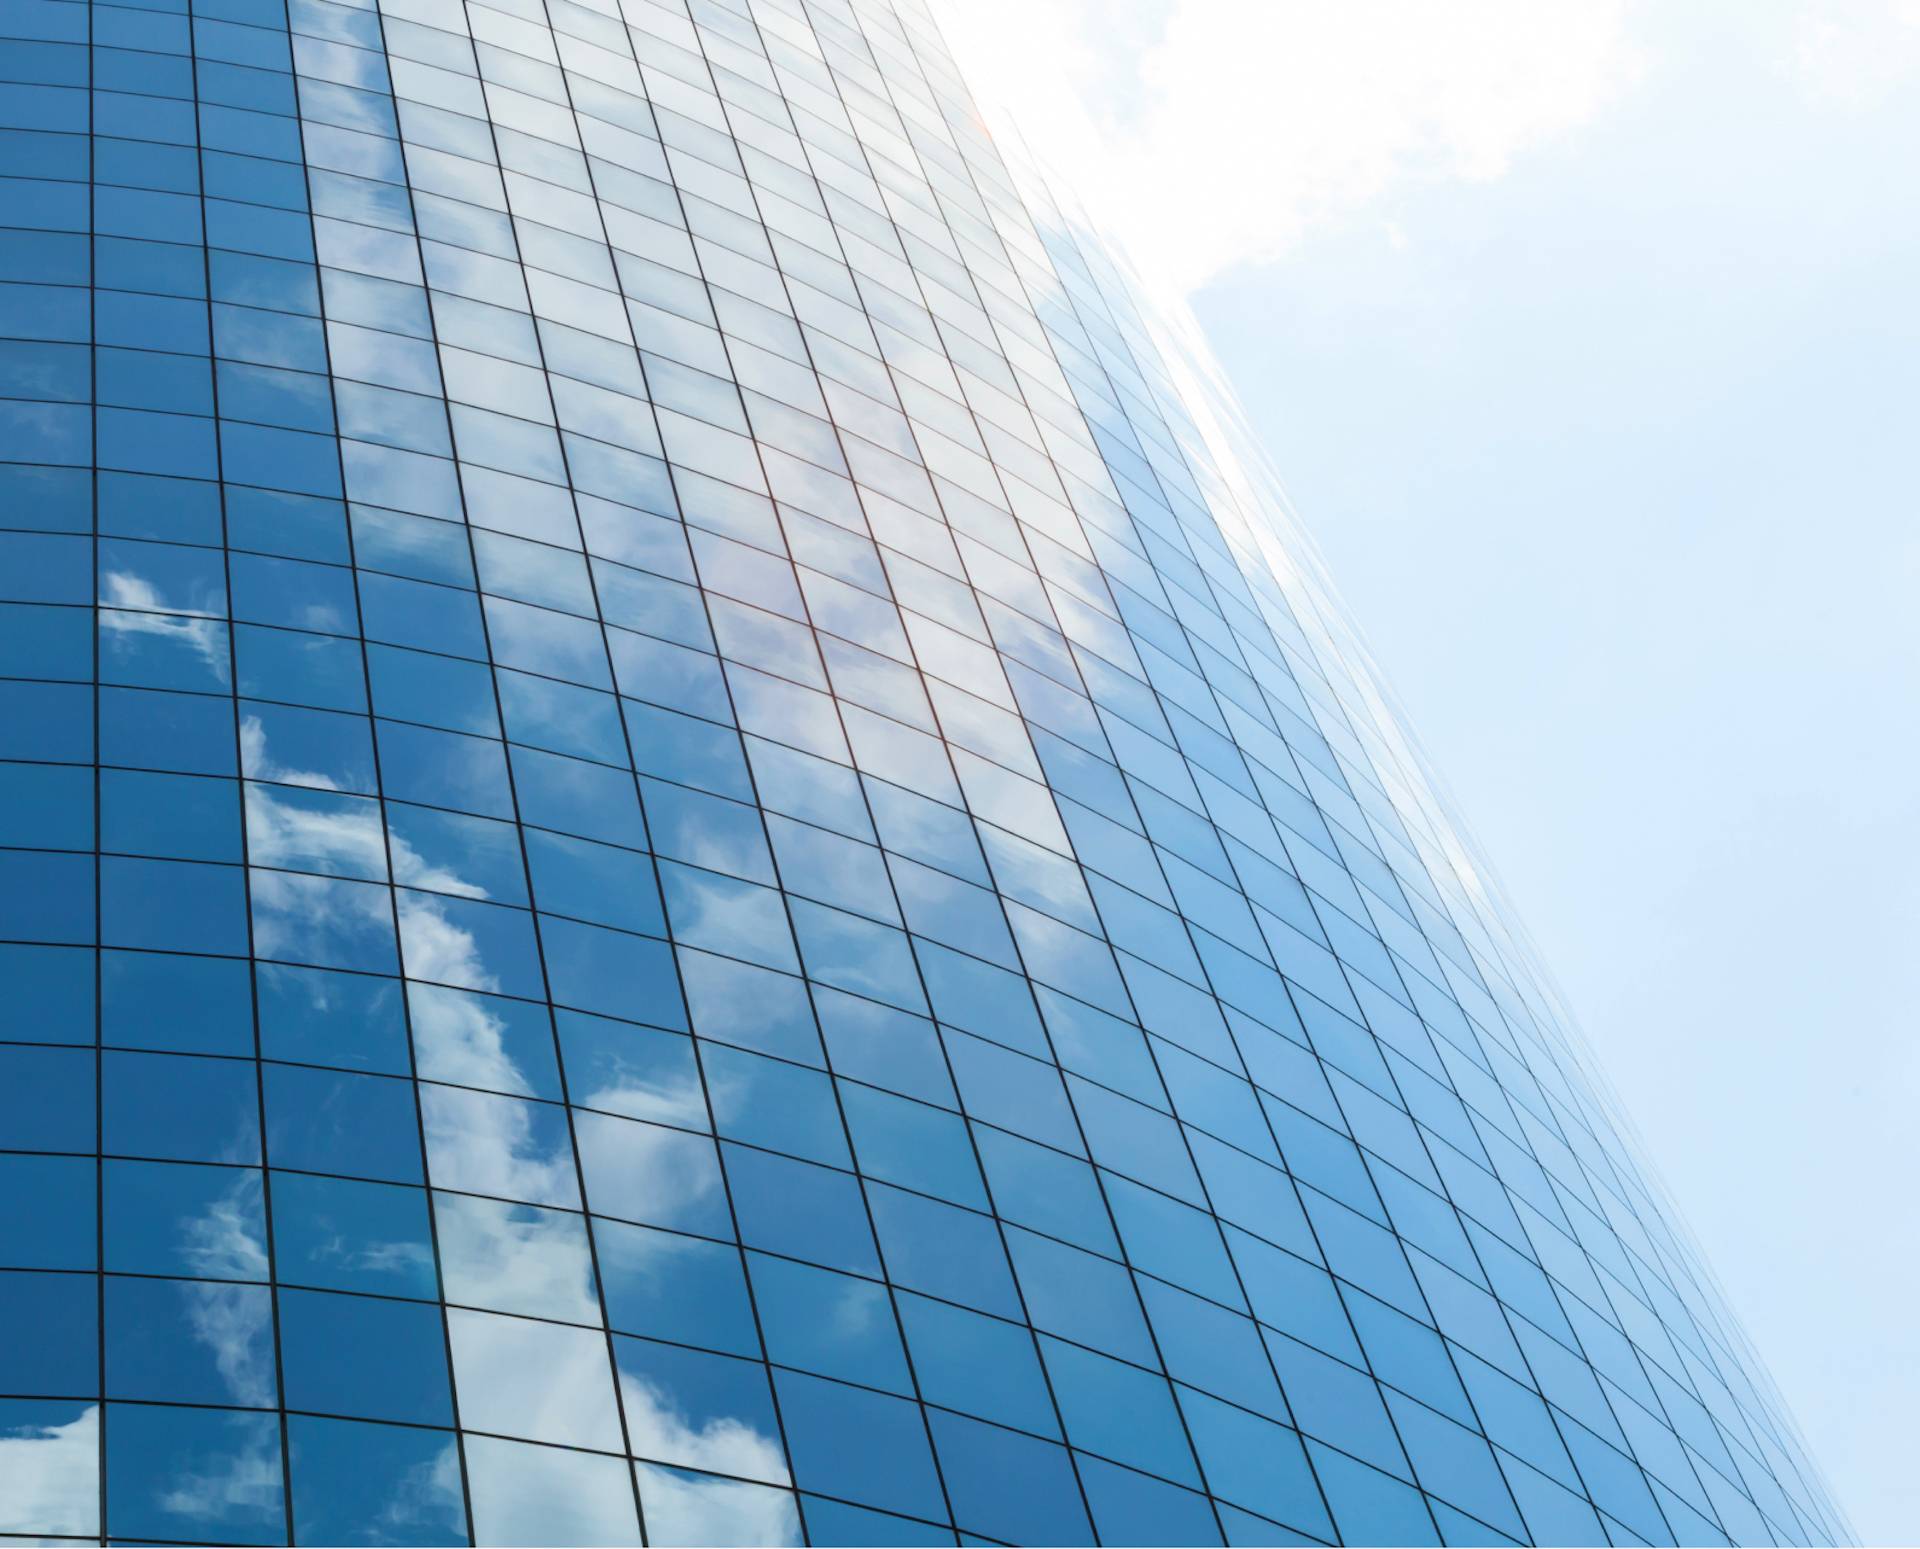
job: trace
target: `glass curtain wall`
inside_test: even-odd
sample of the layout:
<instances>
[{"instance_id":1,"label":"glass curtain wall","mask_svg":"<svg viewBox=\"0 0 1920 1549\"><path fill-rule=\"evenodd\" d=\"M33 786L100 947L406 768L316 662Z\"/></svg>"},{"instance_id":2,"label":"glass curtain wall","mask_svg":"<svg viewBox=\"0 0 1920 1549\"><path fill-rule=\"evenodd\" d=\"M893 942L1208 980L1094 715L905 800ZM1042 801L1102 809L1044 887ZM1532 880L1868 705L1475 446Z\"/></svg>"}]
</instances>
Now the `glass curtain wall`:
<instances>
[{"instance_id":1,"label":"glass curtain wall","mask_svg":"<svg viewBox=\"0 0 1920 1549\"><path fill-rule=\"evenodd\" d=\"M1145 314L1102 245L994 148L918 0L3 0L0 64L0 1535L167 1543L1829 1543L1847 1532L1749 1351L1612 1121L1565 1020L1439 804L1205 364Z\"/></svg>"}]
</instances>

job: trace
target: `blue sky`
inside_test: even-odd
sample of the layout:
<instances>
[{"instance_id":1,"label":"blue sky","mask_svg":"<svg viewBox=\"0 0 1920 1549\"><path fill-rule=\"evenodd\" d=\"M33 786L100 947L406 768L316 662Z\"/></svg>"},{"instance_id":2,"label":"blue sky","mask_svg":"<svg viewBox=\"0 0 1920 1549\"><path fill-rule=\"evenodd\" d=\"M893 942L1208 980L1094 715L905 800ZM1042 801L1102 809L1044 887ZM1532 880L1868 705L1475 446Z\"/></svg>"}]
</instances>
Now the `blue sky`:
<instances>
[{"instance_id":1,"label":"blue sky","mask_svg":"<svg viewBox=\"0 0 1920 1549\"><path fill-rule=\"evenodd\" d=\"M1920 1026L1912 977L1920 934L1920 287L1920 2L1508 0L1348 0L1337 8L1263 0L972 0L943 8L963 67L1075 184L1163 290L1187 295L1422 740L1560 983L1857 1528L1870 1543L1920 1539L1920 1475L1910 1456L1920 1356L1915 1284L1920 1265ZM1036 46L993 49L1017 25Z\"/></svg>"}]
</instances>

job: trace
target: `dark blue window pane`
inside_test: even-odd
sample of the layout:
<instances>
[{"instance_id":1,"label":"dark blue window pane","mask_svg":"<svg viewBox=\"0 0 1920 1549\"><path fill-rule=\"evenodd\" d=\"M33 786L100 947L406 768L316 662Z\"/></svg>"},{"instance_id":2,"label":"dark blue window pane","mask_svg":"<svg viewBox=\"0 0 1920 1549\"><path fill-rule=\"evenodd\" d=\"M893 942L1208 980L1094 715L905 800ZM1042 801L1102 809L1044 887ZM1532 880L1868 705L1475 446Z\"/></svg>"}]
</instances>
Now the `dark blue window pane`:
<instances>
[{"instance_id":1,"label":"dark blue window pane","mask_svg":"<svg viewBox=\"0 0 1920 1549\"><path fill-rule=\"evenodd\" d=\"M101 928L103 941L114 945L181 951L245 954L247 946L245 883L238 867L106 857L101 862Z\"/></svg>"},{"instance_id":2,"label":"dark blue window pane","mask_svg":"<svg viewBox=\"0 0 1920 1549\"><path fill-rule=\"evenodd\" d=\"M231 488L226 491L226 517L229 540L234 546L296 558L344 564L350 561L345 512L340 503L280 492ZM233 255L213 255L217 275L222 257L240 261Z\"/></svg>"},{"instance_id":3,"label":"dark blue window pane","mask_svg":"<svg viewBox=\"0 0 1920 1549\"><path fill-rule=\"evenodd\" d=\"M85 682L93 676L90 665L92 625L85 611L16 603L0 603L0 674Z\"/></svg>"},{"instance_id":4,"label":"dark blue window pane","mask_svg":"<svg viewBox=\"0 0 1920 1549\"><path fill-rule=\"evenodd\" d=\"M94 1043L95 998L93 954L83 949L0 944L0 976L9 987L8 996L0 1004L0 1036L48 1042Z\"/></svg>"},{"instance_id":5,"label":"dark blue window pane","mask_svg":"<svg viewBox=\"0 0 1920 1549\"><path fill-rule=\"evenodd\" d=\"M95 1148L94 1096L95 1054L79 1049L0 1045L0 1130L9 1146L23 1150L92 1153Z\"/></svg>"},{"instance_id":6,"label":"dark blue window pane","mask_svg":"<svg viewBox=\"0 0 1920 1549\"><path fill-rule=\"evenodd\" d=\"M468 1542L458 1452L452 1432L418 1430L307 1416L289 1417L288 1447L295 1538L300 1543L417 1545L426 1546Z\"/></svg>"},{"instance_id":7,"label":"dark blue window pane","mask_svg":"<svg viewBox=\"0 0 1920 1549\"><path fill-rule=\"evenodd\" d=\"M89 770L56 765L0 763L0 844L83 850L92 847L94 830L92 784Z\"/></svg>"},{"instance_id":8,"label":"dark blue window pane","mask_svg":"<svg viewBox=\"0 0 1920 1549\"><path fill-rule=\"evenodd\" d=\"M0 1345L0 1390L13 1395L47 1397L92 1397L99 1390L97 1281L90 1275L0 1271L0 1317L15 1334Z\"/></svg>"},{"instance_id":9,"label":"dark blue window pane","mask_svg":"<svg viewBox=\"0 0 1920 1549\"><path fill-rule=\"evenodd\" d=\"M261 1054L273 1059L402 1075L408 1073L407 1031L400 980L283 965L260 964L255 968Z\"/></svg>"},{"instance_id":10,"label":"dark blue window pane","mask_svg":"<svg viewBox=\"0 0 1920 1549\"><path fill-rule=\"evenodd\" d=\"M868 1175L978 1209L986 1208L987 1200L967 1127L958 1116L862 1087L842 1086L842 1102L862 1170Z\"/></svg>"},{"instance_id":11,"label":"dark blue window pane","mask_svg":"<svg viewBox=\"0 0 1920 1549\"><path fill-rule=\"evenodd\" d=\"M251 974L245 961L168 954L107 951L101 954L101 1039L106 1044L174 1052L250 1056L254 1051Z\"/></svg>"},{"instance_id":12,"label":"dark blue window pane","mask_svg":"<svg viewBox=\"0 0 1920 1549\"><path fill-rule=\"evenodd\" d=\"M705 1044L701 1056L713 1097L715 1126L720 1135L844 1168L852 1164L830 1080L822 1073L714 1044Z\"/></svg>"},{"instance_id":13,"label":"dark blue window pane","mask_svg":"<svg viewBox=\"0 0 1920 1549\"><path fill-rule=\"evenodd\" d=\"M918 1296L901 1296L900 1314L923 1397L926 1401L1045 1436L1059 1436L1058 1424L1030 1331L1021 1325L988 1317Z\"/></svg>"},{"instance_id":14,"label":"dark blue window pane","mask_svg":"<svg viewBox=\"0 0 1920 1549\"><path fill-rule=\"evenodd\" d=\"M237 861L243 858L237 785L229 780L106 769L101 775L101 847L130 854L208 861Z\"/></svg>"},{"instance_id":15,"label":"dark blue window pane","mask_svg":"<svg viewBox=\"0 0 1920 1549\"><path fill-rule=\"evenodd\" d=\"M264 1067L268 1156L274 1166L336 1173L400 1183L419 1182L422 1178L418 1123L413 1088L409 1083L380 1076L271 1064Z\"/></svg>"},{"instance_id":16,"label":"dark blue window pane","mask_svg":"<svg viewBox=\"0 0 1920 1549\"><path fill-rule=\"evenodd\" d=\"M288 1406L345 1416L433 1425L451 1425L452 1411L439 1310L429 1305L374 1297L287 1290L278 1297L282 1367Z\"/></svg>"},{"instance_id":17,"label":"dark blue window pane","mask_svg":"<svg viewBox=\"0 0 1920 1549\"><path fill-rule=\"evenodd\" d=\"M671 1028L684 1028L686 1019L681 998L673 973L671 952L665 943L546 916L541 922L541 937L554 1004L594 1013Z\"/></svg>"},{"instance_id":18,"label":"dark blue window pane","mask_svg":"<svg viewBox=\"0 0 1920 1549\"><path fill-rule=\"evenodd\" d=\"M187 1056L108 1051L101 1056L103 1150L122 1155L196 1161L257 1164L259 1157L257 1067L247 1061Z\"/></svg>"},{"instance_id":19,"label":"dark blue window pane","mask_svg":"<svg viewBox=\"0 0 1920 1549\"><path fill-rule=\"evenodd\" d=\"M888 1511L937 1520L946 1517L927 1433L919 1412L908 1402L822 1379L783 1371L776 1373L776 1384L791 1446L796 1480L801 1486Z\"/></svg>"},{"instance_id":20,"label":"dark blue window pane","mask_svg":"<svg viewBox=\"0 0 1920 1549\"><path fill-rule=\"evenodd\" d=\"M618 1331L745 1356L758 1355L760 1344L738 1250L733 1247L602 1218L594 1222L593 1230L609 1323Z\"/></svg>"},{"instance_id":21,"label":"dark blue window pane","mask_svg":"<svg viewBox=\"0 0 1920 1549\"><path fill-rule=\"evenodd\" d=\"M777 1363L907 1395L913 1390L886 1288L876 1282L750 1252L748 1264L769 1358Z\"/></svg>"},{"instance_id":22,"label":"dark blue window pane","mask_svg":"<svg viewBox=\"0 0 1920 1549\"><path fill-rule=\"evenodd\" d=\"M105 1269L124 1273L258 1281L267 1279L268 1259L261 1175L257 1169L111 1159L104 1164L103 1186Z\"/></svg>"},{"instance_id":23,"label":"dark blue window pane","mask_svg":"<svg viewBox=\"0 0 1920 1549\"><path fill-rule=\"evenodd\" d=\"M498 742L385 720L378 722L380 769L385 793L394 799L444 807L488 817L510 819L514 811L504 749Z\"/></svg>"},{"instance_id":24,"label":"dark blue window pane","mask_svg":"<svg viewBox=\"0 0 1920 1549\"><path fill-rule=\"evenodd\" d=\"M240 749L242 772L251 778L317 789L369 795L378 792L373 744L367 723L363 718L247 699L240 706Z\"/></svg>"},{"instance_id":25,"label":"dark blue window pane","mask_svg":"<svg viewBox=\"0 0 1920 1549\"><path fill-rule=\"evenodd\" d=\"M627 847L644 847L647 840L631 778L622 771L516 747L512 756L525 821ZM615 750L604 756L620 758ZM509 724L509 736L518 735Z\"/></svg>"},{"instance_id":26,"label":"dark blue window pane","mask_svg":"<svg viewBox=\"0 0 1920 1549\"><path fill-rule=\"evenodd\" d=\"M1020 1317L1019 1299L997 1225L988 1217L882 1185L871 1185L867 1191L873 1222L890 1275L897 1284L1006 1317Z\"/></svg>"},{"instance_id":27,"label":"dark blue window pane","mask_svg":"<svg viewBox=\"0 0 1920 1549\"><path fill-rule=\"evenodd\" d=\"M104 1330L107 1392L112 1397L171 1402L269 1407L276 1402L271 1293L265 1286L108 1275L104 1280Z\"/></svg>"},{"instance_id":28,"label":"dark blue window pane","mask_svg":"<svg viewBox=\"0 0 1920 1549\"><path fill-rule=\"evenodd\" d=\"M107 1514L109 1531L119 1537L255 1544L283 1543L285 1531L279 1425L274 1415L120 1403L109 1406L107 1418Z\"/></svg>"},{"instance_id":29,"label":"dark blue window pane","mask_svg":"<svg viewBox=\"0 0 1920 1549\"><path fill-rule=\"evenodd\" d=\"M857 1274L877 1275L879 1268L858 1182L851 1174L731 1144L722 1148L743 1242L753 1246L806 1259Z\"/></svg>"},{"instance_id":30,"label":"dark blue window pane","mask_svg":"<svg viewBox=\"0 0 1920 1549\"><path fill-rule=\"evenodd\" d=\"M99 697L100 751L103 761L122 765L229 777L237 773L232 705L224 700L198 695L161 693L137 689L101 688Z\"/></svg>"},{"instance_id":31,"label":"dark blue window pane","mask_svg":"<svg viewBox=\"0 0 1920 1549\"><path fill-rule=\"evenodd\" d=\"M480 736L499 736L500 727L491 674L483 664L372 643L364 649L374 711L383 717Z\"/></svg>"},{"instance_id":32,"label":"dark blue window pane","mask_svg":"<svg viewBox=\"0 0 1920 1549\"><path fill-rule=\"evenodd\" d=\"M1016 1228L1007 1232L1008 1249L1035 1326L1138 1363L1154 1363L1153 1346L1130 1279L1122 1265Z\"/></svg>"},{"instance_id":33,"label":"dark blue window pane","mask_svg":"<svg viewBox=\"0 0 1920 1549\"><path fill-rule=\"evenodd\" d=\"M953 1546L957 1541L950 1529L819 1497L802 1496L802 1507L812 1543L852 1546Z\"/></svg>"},{"instance_id":34,"label":"dark blue window pane","mask_svg":"<svg viewBox=\"0 0 1920 1549\"><path fill-rule=\"evenodd\" d=\"M1219 1527L1206 1496L1097 1459L1088 1458L1081 1461L1081 1476L1102 1543L1121 1544L1177 1543L1199 1545L1222 1543Z\"/></svg>"},{"instance_id":35,"label":"dark blue window pane","mask_svg":"<svg viewBox=\"0 0 1920 1549\"><path fill-rule=\"evenodd\" d=\"M1040 1341L1070 1441L1075 1446L1187 1484L1198 1485L1198 1474L1165 1379L1090 1351L1084 1351L1050 1338Z\"/></svg>"},{"instance_id":36,"label":"dark blue window pane","mask_svg":"<svg viewBox=\"0 0 1920 1549\"><path fill-rule=\"evenodd\" d=\"M363 662L356 643L301 631L243 626L236 628L234 641L239 691L246 696L343 711L365 711L367 704ZM310 614L298 612L291 615L305 620Z\"/></svg>"},{"instance_id":37,"label":"dark blue window pane","mask_svg":"<svg viewBox=\"0 0 1920 1549\"><path fill-rule=\"evenodd\" d=\"M1370 1469L1364 1464L1312 1442L1308 1447L1341 1535L1347 1542L1390 1542L1409 1545L1434 1544L1441 1542L1421 1495L1409 1485ZM1591 1529L1573 1534L1567 1541L1591 1536ZM1536 1541L1557 1542L1562 1540L1548 1533Z\"/></svg>"},{"instance_id":38,"label":"dark blue window pane","mask_svg":"<svg viewBox=\"0 0 1920 1549\"><path fill-rule=\"evenodd\" d=\"M95 891L92 864L88 857L44 852L0 851L0 932L17 942L86 942L94 940Z\"/></svg>"},{"instance_id":39,"label":"dark blue window pane","mask_svg":"<svg viewBox=\"0 0 1920 1549\"><path fill-rule=\"evenodd\" d=\"M1093 1539L1072 1465L1065 1447L953 1414L932 1412L929 1420L956 1523L964 1531L1017 1543L1087 1543Z\"/></svg>"},{"instance_id":40,"label":"dark blue window pane","mask_svg":"<svg viewBox=\"0 0 1920 1549\"><path fill-rule=\"evenodd\" d=\"M216 545L221 541L220 492L216 484L193 480L163 479L128 473L101 473L98 480L101 531L128 537L159 539L173 542ZM138 260L149 276L157 272L149 248Z\"/></svg>"},{"instance_id":41,"label":"dark blue window pane","mask_svg":"<svg viewBox=\"0 0 1920 1549\"><path fill-rule=\"evenodd\" d=\"M434 1297L437 1280L426 1196L421 1189L277 1171L271 1174L274 1199L273 1234L280 1279L291 1284L395 1296Z\"/></svg>"},{"instance_id":42,"label":"dark blue window pane","mask_svg":"<svg viewBox=\"0 0 1920 1549\"><path fill-rule=\"evenodd\" d=\"M10 1268L89 1269L96 1265L96 1162L90 1158L0 1153L0 1249Z\"/></svg>"},{"instance_id":43,"label":"dark blue window pane","mask_svg":"<svg viewBox=\"0 0 1920 1549\"><path fill-rule=\"evenodd\" d=\"M92 758L93 745L93 691L84 685L15 681L0 682L0 757L83 763Z\"/></svg>"}]
</instances>

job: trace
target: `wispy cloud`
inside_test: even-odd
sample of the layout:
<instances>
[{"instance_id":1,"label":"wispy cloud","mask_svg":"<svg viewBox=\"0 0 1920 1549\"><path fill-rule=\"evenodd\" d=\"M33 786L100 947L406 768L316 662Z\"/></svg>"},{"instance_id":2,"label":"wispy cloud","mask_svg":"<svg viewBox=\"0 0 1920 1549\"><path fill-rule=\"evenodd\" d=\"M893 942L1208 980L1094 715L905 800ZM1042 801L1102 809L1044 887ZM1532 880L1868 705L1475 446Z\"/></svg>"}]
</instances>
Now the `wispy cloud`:
<instances>
[{"instance_id":1,"label":"wispy cloud","mask_svg":"<svg viewBox=\"0 0 1920 1549\"><path fill-rule=\"evenodd\" d=\"M1421 181L1496 179L1528 151L1592 119L1631 85L1641 67L1628 24L1629 0L1466 0L1440 7L1407 0L1119 0L936 0L937 13L965 75L988 104L1005 104L1035 150L1073 183L1096 220L1114 233L1150 280L1189 291L1231 268L1283 256L1318 226L1353 218Z\"/></svg>"}]
</instances>

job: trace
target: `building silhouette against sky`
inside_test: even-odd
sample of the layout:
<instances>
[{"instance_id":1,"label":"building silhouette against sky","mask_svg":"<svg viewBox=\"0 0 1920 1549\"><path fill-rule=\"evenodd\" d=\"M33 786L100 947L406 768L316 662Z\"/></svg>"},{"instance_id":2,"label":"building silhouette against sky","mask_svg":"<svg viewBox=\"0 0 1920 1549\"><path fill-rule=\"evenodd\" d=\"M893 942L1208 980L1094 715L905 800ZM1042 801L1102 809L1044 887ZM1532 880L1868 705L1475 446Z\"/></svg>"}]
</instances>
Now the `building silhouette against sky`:
<instances>
[{"instance_id":1,"label":"building silhouette against sky","mask_svg":"<svg viewBox=\"0 0 1920 1549\"><path fill-rule=\"evenodd\" d=\"M1830 1543L1848 1532L1760 1369L1615 1124L1563 1013L1438 801L1227 399L1082 228L989 142L927 14L910 0L258 0L11 0L0 13L0 1534L151 1542L478 1543Z\"/></svg>"}]
</instances>

